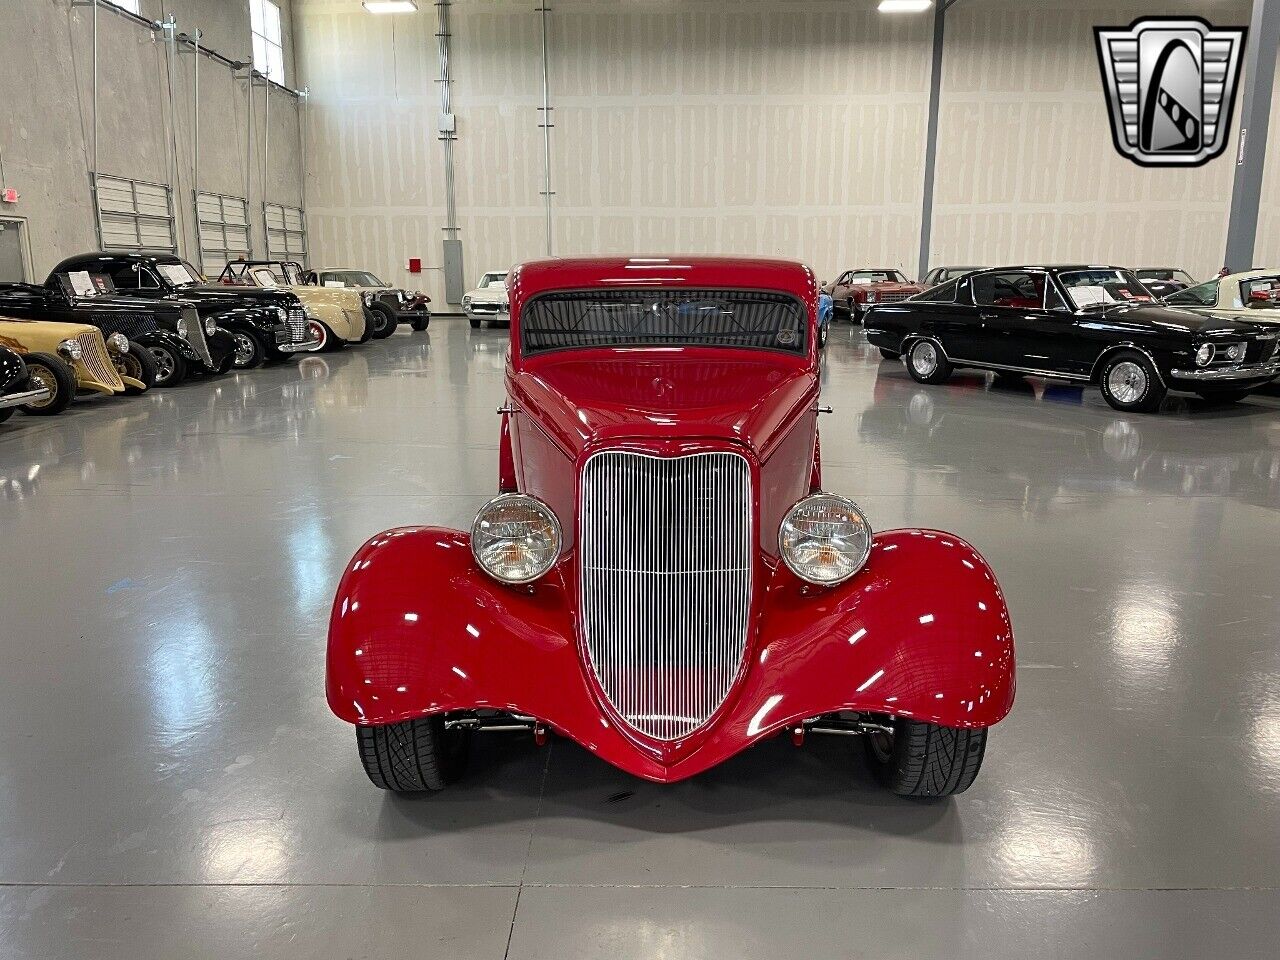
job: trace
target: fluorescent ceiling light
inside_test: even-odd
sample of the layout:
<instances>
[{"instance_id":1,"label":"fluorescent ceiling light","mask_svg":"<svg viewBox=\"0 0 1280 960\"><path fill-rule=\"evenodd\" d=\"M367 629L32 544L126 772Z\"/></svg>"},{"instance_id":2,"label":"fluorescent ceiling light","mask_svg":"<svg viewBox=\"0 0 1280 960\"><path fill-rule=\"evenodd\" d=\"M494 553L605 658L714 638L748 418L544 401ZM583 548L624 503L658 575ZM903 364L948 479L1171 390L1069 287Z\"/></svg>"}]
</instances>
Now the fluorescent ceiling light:
<instances>
[{"instance_id":1,"label":"fluorescent ceiling light","mask_svg":"<svg viewBox=\"0 0 1280 960\"><path fill-rule=\"evenodd\" d=\"M363 5L366 11L376 14L411 13L418 11L416 0L364 0Z\"/></svg>"},{"instance_id":2,"label":"fluorescent ceiling light","mask_svg":"<svg viewBox=\"0 0 1280 960\"><path fill-rule=\"evenodd\" d=\"M881 0L878 7L879 12L894 13L922 12L932 6L932 0Z\"/></svg>"}]
</instances>

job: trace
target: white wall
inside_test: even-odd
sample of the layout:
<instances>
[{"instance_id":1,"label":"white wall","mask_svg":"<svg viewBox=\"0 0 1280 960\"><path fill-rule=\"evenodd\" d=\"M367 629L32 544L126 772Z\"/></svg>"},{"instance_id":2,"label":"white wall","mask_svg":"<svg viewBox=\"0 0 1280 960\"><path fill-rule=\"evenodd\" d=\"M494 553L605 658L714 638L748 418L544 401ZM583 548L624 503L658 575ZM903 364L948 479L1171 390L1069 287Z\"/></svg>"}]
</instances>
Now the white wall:
<instances>
[{"instance_id":1,"label":"white wall","mask_svg":"<svg viewBox=\"0 0 1280 960\"><path fill-rule=\"evenodd\" d=\"M850 264L916 266L932 30L932 17L879 15L874 0L562 0L550 16L555 254L610 252L767 253L802 258L825 277ZM1170 171L1139 168L1113 150L1091 28L1153 14L1196 13L1223 25L1249 22L1248 0L1061 0L960 0L948 17L933 250L935 264L1062 259L1180 265L1202 276L1221 267L1232 172L1230 153L1200 169ZM402 267L411 255L438 269L444 213L443 154L435 132L438 105L435 7L425 2L417 15L373 17L352 0L294 0L299 79L312 88L308 142L308 207L315 261L372 268L443 299L441 274L410 278ZM454 110L458 118L457 199L468 276L543 254L540 19L529 0L456 0L453 7ZM1280 215L1266 213L1259 245L1280 261ZM1280 131L1274 129L1267 197L1280 197Z\"/></svg>"}]
</instances>

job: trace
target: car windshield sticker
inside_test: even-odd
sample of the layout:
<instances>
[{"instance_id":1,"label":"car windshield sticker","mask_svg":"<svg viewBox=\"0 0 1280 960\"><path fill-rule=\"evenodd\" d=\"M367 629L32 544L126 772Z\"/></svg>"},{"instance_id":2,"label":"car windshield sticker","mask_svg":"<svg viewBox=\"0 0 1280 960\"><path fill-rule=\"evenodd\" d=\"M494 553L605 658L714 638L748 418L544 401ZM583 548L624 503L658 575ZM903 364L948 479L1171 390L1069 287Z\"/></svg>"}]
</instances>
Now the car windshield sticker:
<instances>
[{"instance_id":1,"label":"car windshield sticker","mask_svg":"<svg viewBox=\"0 0 1280 960\"><path fill-rule=\"evenodd\" d=\"M92 297L97 295L98 291L88 271L73 271L68 273L68 281L74 294L79 297Z\"/></svg>"},{"instance_id":2,"label":"car windshield sticker","mask_svg":"<svg viewBox=\"0 0 1280 960\"><path fill-rule=\"evenodd\" d=\"M193 276L186 266L182 264L158 264L157 268L160 274L173 285L180 286L197 283L197 279Z\"/></svg>"},{"instance_id":3,"label":"car windshield sticker","mask_svg":"<svg viewBox=\"0 0 1280 960\"><path fill-rule=\"evenodd\" d=\"M1100 286L1073 286L1069 291L1078 308L1113 302L1105 289Z\"/></svg>"}]
</instances>

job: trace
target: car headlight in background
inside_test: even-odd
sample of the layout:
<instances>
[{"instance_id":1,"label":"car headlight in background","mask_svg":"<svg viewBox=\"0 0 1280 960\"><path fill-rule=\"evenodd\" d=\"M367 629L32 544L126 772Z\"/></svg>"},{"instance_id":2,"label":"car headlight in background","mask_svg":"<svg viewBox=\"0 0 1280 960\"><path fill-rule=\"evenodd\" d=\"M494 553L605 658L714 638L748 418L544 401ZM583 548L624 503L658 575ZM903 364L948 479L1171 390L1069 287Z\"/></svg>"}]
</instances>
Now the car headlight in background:
<instances>
[{"instance_id":1,"label":"car headlight in background","mask_svg":"<svg viewBox=\"0 0 1280 960\"><path fill-rule=\"evenodd\" d=\"M1234 362L1243 360L1245 356L1246 346L1244 343L1234 343L1225 349L1226 355L1229 360Z\"/></svg>"},{"instance_id":2,"label":"car headlight in background","mask_svg":"<svg viewBox=\"0 0 1280 960\"><path fill-rule=\"evenodd\" d=\"M470 306L473 298L469 295L464 295L462 301L462 305L465 309Z\"/></svg>"},{"instance_id":3,"label":"car headlight in background","mask_svg":"<svg viewBox=\"0 0 1280 960\"><path fill-rule=\"evenodd\" d=\"M1213 345L1209 343L1205 343L1200 346L1195 355L1195 361L1198 366L1206 366L1211 362L1215 354L1215 349Z\"/></svg>"},{"instance_id":4,"label":"car headlight in background","mask_svg":"<svg viewBox=\"0 0 1280 960\"><path fill-rule=\"evenodd\" d=\"M559 554L562 542L560 525L552 510L535 497L517 493L506 493L498 496L487 502L478 513L471 529L471 549L476 562L487 574L504 583L517 584L528 583L542 576L551 569Z\"/></svg>"},{"instance_id":5,"label":"car headlight in background","mask_svg":"<svg viewBox=\"0 0 1280 960\"><path fill-rule=\"evenodd\" d=\"M69 361L76 361L81 359L82 355L82 349L80 344L74 339L68 339L59 343L57 349L58 354Z\"/></svg>"},{"instance_id":6,"label":"car headlight in background","mask_svg":"<svg viewBox=\"0 0 1280 960\"><path fill-rule=\"evenodd\" d=\"M800 500L786 514L779 528L779 548L782 558L790 570L803 580L818 585L836 585L853 576L864 566L869 556L872 542L872 531L869 523L856 504L845 498L825 493L817 493Z\"/></svg>"},{"instance_id":7,"label":"car headlight in background","mask_svg":"<svg viewBox=\"0 0 1280 960\"><path fill-rule=\"evenodd\" d=\"M116 351L122 354L126 354L130 352L130 346L128 338L122 332L117 332L111 334L107 339L107 344Z\"/></svg>"},{"instance_id":8,"label":"car headlight in background","mask_svg":"<svg viewBox=\"0 0 1280 960\"><path fill-rule=\"evenodd\" d=\"M205 332L207 336L213 336L217 330L216 320L212 317L206 317L203 322Z\"/></svg>"},{"instance_id":9,"label":"car headlight in background","mask_svg":"<svg viewBox=\"0 0 1280 960\"><path fill-rule=\"evenodd\" d=\"M276 312L279 322L287 322L288 318L288 311L282 307L276 307Z\"/></svg>"},{"instance_id":10,"label":"car headlight in background","mask_svg":"<svg viewBox=\"0 0 1280 960\"><path fill-rule=\"evenodd\" d=\"M177 321L176 326L176 331L179 336L186 340L190 339L190 333L186 318L181 316Z\"/></svg>"},{"instance_id":11,"label":"car headlight in background","mask_svg":"<svg viewBox=\"0 0 1280 960\"><path fill-rule=\"evenodd\" d=\"M869 304L875 303L877 299L877 294L873 291L868 291L866 295L865 302Z\"/></svg>"},{"instance_id":12,"label":"car headlight in background","mask_svg":"<svg viewBox=\"0 0 1280 960\"><path fill-rule=\"evenodd\" d=\"M367 306L371 306L374 300L374 294L370 291L362 291L361 296L363 303Z\"/></svg>"}]
</instances>

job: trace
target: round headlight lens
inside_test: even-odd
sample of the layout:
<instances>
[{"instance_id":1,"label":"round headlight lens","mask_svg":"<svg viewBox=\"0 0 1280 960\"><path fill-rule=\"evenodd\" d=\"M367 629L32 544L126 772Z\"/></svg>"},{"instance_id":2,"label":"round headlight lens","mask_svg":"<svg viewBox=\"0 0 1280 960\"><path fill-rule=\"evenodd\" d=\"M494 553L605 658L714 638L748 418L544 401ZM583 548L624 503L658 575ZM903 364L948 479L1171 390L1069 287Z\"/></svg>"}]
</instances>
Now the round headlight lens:
<instances>
[{"instance_id":1,"label":"round headlight lens","mask_svg":"<svg viewBox=\"0 0 1280 960\"><path fill-rule=\"evenodd\" d=\"M276 307L277 318L282 322L287 322L288 318L288 311L282 307Z\"/></svg>"},{"instance_id":2,"label":"round headlight lens","mask_svg":"<svg viewBox=\"0 0 1280 960\"><path fill-rule=\"evenodd\" d=\"M1209 343L1205 343L1200 346L1195 355L1195 361L1198 366L1206 366L1211 362L1214 356L1215 350L1213 345Z\"/></svg>"},{"instance_id":3,"label":"round headlight lens","mask_svg":"<svg viewBox=\"0 0 1280 960\"><path fill-rule=\"evenodd\" d=\"M187 321L185 317L180 317L176 323L176 331L178 335L184 339L189 339L189 329Z\"/></svg>"},{"instance_id":4,"label":"round headlight lens","mask_svg":"<svg viewBox=\"0 0 1280 960\"><path fill-rule=\"evenodd\" d=\"M462 304L464 308L469 306L472 302L472 298L469 294L463 296Z\"/></svg>"},{"instance_id":5,"label":"round headlight lens","mask_svg":"<svg viewBox=\"0 0 1280 960\"><path fill-rule=\"evenodd\" d=\"M852 501L832 494L818 493L802 499L791 508L783 519L779 532L779 552L790 570L803 580L820 585L833 585L843 582L858 572L866 564L872 544L872 530L864 515Z\"/></svg>"},{"instance_id":6,"label":"round headlight lens","mask_svg":"<svg viewBox=\"0 0 1280 960\"><path fill-rule=\"evenodd\" d=\"M524 494L510 493L493 498L480 509L471 529L471 549L476 562L488 574L501 582L515 584L528 583L544 575L555 563L561 548L561 530L555 514L540 500Z\"/></svg>"},{"instance_id":7,"label":"round headlight lens","mask_svg":"<svg viewBox=\"0 0 1280 960\"><path fill-rule=\"evenodd\" d=\"M74 361L80 360L82 356L82 349L80 344L74 339L68 339L59 343L57 350L60 355L67 359Z\"/></svg>"},{"instance_id":8,"label":"round headlight lens","mask_svg":"<svg viewBox=\"0 0 1280 960\"><path fill-rule=\"evenodd\" d=\"M1227 350L1227 356L1230 361L1238 361L1244 359L1246 348L1245 343L1234 343Z\"/></svg>"},{"instance_id":9,"label":"round headlight lens","mask_svg":"<svg viewBox=\"0 0 1280 960\"><path fill-rule=\"evenodd\" d=\"M130 346L128 338L122 332L117 332L111 334L107 339L107 344L119 353L124 354L129 353Z\"/></svg>"},{"instance_id":10,"label":"round headlight lens","mask_svg":"<svg viewBox=\"0 0 1280 960\"><path fill-rule=\"evenodd\" d=\"M216 320L212 317L208 317L204 319L204 329L207 336L213 336L217 330Z\"/></svg>"}]
</instances>

